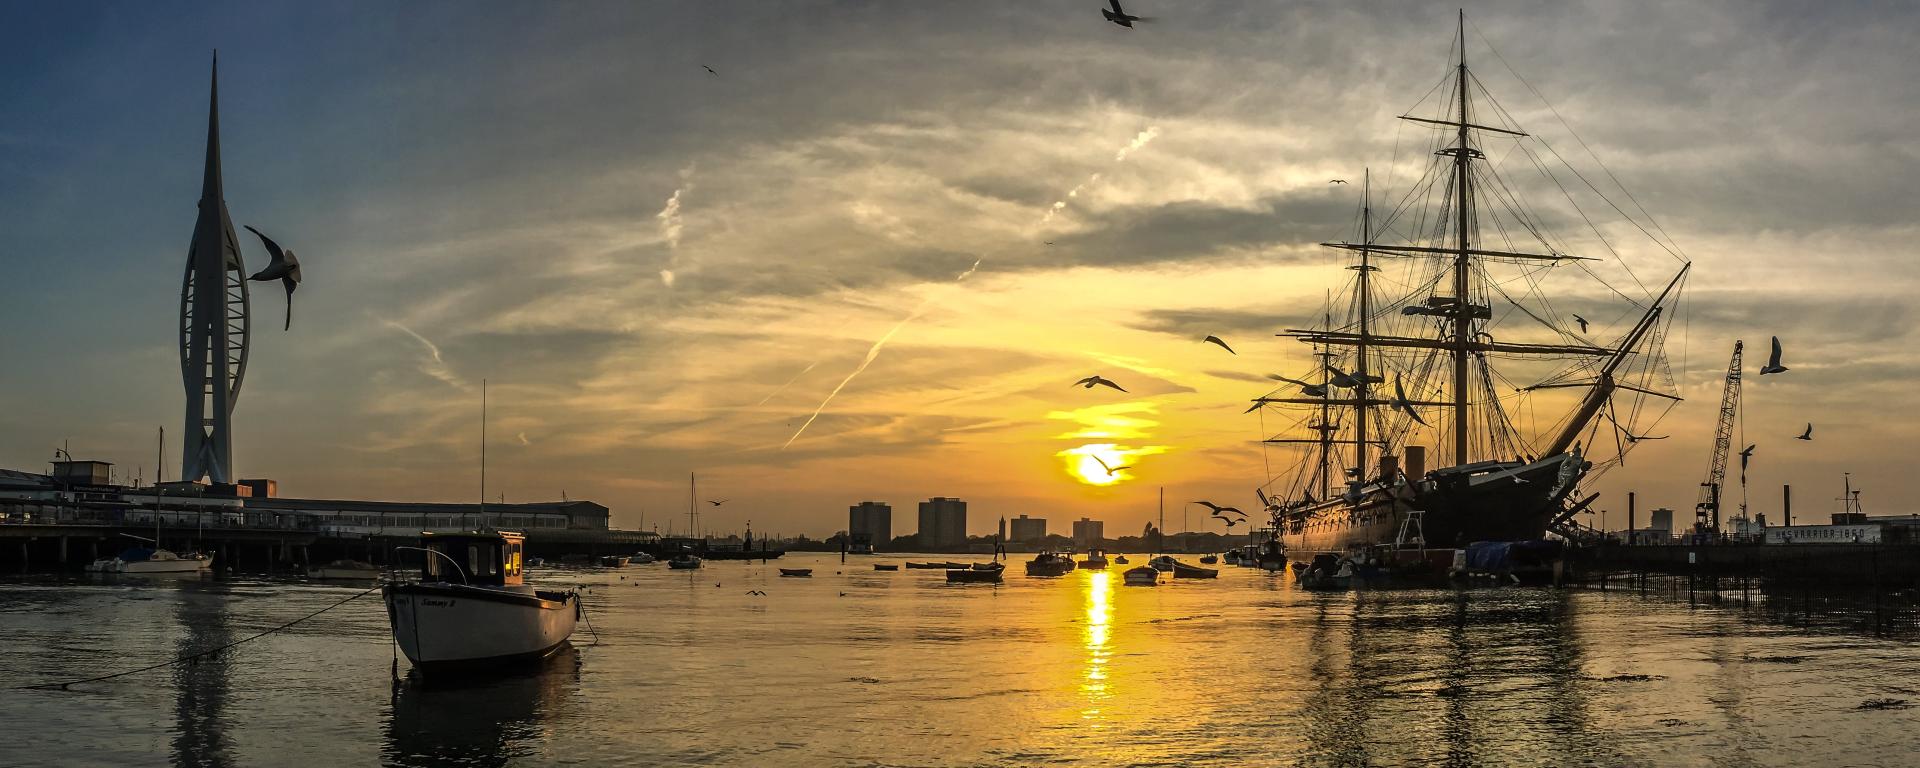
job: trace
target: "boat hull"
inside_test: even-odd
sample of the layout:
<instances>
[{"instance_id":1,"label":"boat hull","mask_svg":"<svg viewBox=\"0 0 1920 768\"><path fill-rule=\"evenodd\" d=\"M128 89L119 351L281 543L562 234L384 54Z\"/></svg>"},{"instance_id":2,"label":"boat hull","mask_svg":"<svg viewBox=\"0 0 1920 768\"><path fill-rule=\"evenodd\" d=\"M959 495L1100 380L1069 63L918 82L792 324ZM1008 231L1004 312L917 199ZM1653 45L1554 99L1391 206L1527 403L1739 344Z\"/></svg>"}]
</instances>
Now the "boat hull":
<instances>
[{"instance_id":1,"label":"boat hull","mask_svg":"<svg viewBox=\"0 0 1920 768\"><path fill-rule=\"evenodd\" d=\"M212 568L212 559L204 556L188 556L129 561L113 558L101 559L87 565L84 570L93 573L153 574L193 574L210 572Z\"/></svg>"},{"instance_id":2,"label":"boat hull","mask_svg":"<svg viewBox=\"0 0 1920 768\"><path fill-rule=\"evenodd\" d=\"M390 584L383 589L394 640L413 664L425 670L494 665L541 659L559 649L572 635L580 612L576 593L502 589L446 584Z\"/></svg>"},{"instance_id":3,"label":"boat hull","mask_svg":"<svg viewBox=\"0 0 1920 768\"><path fill-rule=\"evenodd\" d=\"M1310 560L1318 554L1343 554L1378 546L1413 546L1400 540L1411 512L1421 511L1419 530L1424 548L1461 548L1474 541L1510 541L1540 539L1575 481L1584 473L1585 463L1578 454L1566 453L1533 462L1494 462L1435 471L1419 482L1372 488L1355 502L1342 499L1322 502L1290 514L1283 525L1282 539L1289 560ZM1271 568L1263 556L1261 567Z\"/></svg>"}]
</instances>

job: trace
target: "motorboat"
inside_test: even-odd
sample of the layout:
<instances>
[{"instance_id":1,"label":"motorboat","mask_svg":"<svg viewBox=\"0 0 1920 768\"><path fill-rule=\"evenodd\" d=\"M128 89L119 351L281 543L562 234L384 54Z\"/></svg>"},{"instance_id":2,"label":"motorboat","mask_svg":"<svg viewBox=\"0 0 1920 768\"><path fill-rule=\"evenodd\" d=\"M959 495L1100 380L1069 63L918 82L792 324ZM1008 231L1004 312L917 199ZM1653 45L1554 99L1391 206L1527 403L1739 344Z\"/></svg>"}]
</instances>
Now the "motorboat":
<instances>
[{"instance_id":1,"label":"motorboat","mask_svg":"<svg viewBox=\"0 0 1920 768\"><path fill-rule=\"evenodd\" d=\"M948 561L943 564L942 567L949 570L960 569L967 569L972 567L972 564L959 562Z\"/></svg>"},{"instance_id":2,"label":"motorboat","mask_svg":"<svg viewBox=\"0 0 1920 768\"><path fill-rule=\"evenodd\" d=\"M1312 561L1296 574L1296 583L1302 588L1312 590L1344 590L1353 585L1354 567L1351 560L1328 553L1320 553L1315 555Z\"/></svg>"},{"instance_id":3,"label":"motorboat","mask_svg":"<svg viewBox=\"0 0 1920 768\"><path fill-rule=\"evenodd\" d=\"M1114 564L1123 565L1129 564L1129 561L1125 555L1117 555L1112 561Z\"/></svg>"},{"instance_id":4,"label":"motorboat","mask_svg":"<svg viewBox=\"0 0 1920 768\"><path fill-rule=\"evenodd\" d=\"M1201 567L1187 564L1176 560L1173 564L1172 574L1175 579L1211 579L1219 577L1219 570Z\"/></svg>"},{"instance_id":5,"label":"motorboat","mask_svg":"<svg viewBox=\"0 0 1920 768\"><path fill-rule=\"evenodd\" d=\"M1144 565L1128 569L1123 574L1123 584L1129 586L1154 586L1158 585L1162 572L1150 566Z\"/></svg>"},{"instance_id":6,"label":"motorboat","mask_svg":"<svg viewBox=\"0 0 1920 768\"><path fill-rule=\"evenodd\" d=\"M1087 556L1078 563L1079 568L1085 570L1104 570L1109 564L1103 550L1097 549L1093 549L1088 552Z\"/></svg>"},{"instance_id":7,"label":"motorboat","mask_svg":"<svg viewBox=\"0 0 1920 768\"><path fill-rule=\"evenodd\" d=\"M1200 563L1206 565L1210 565L1218 563L1219 559L1216 555L1208 554L1199 558Z\"/></svg>"},{"instance_id":8,"label":"motorboat","mask_svg":"<svg viewBox=\"0 0 1920 768\"><path fill-rule=\"evenodd\" d=\"M1271 539L1261 544L1254 558L1255 563L1264 571L1273 572L1279 572L1285 568L1288 560L1285 546L1277 539Z\"/></svg>"},{"instance_id":9,"label":"motorboat","mask_svg":"<svg viewBox=\"0 0 1920 768\"><path fill-rule=\"evenodd\" d=\"M781 577L811 577L812 573L812 569L808 568L779 568Z\"/></svg>"},{"instance_id":10,"label":"motorboat","mask_svg":"<svg viewBox=\"0 0 1920 768\"><path fill-rule=\"evenodd\" d=\"M526 559L524 565L527 567L541 567L547 563L543 558L537 557L531 557Z\"/></svg>"},{"instance_id":11,"label":"motorboat","mask_svg":"<svg viewBox=\"0 0 1920 768\"><path fill-rule=\"evenodd\" d=\"M657 557L649 553L642 552L632 555L629 559L629 563L635 565L642 565L654 563L658 561Z\"/></svg>"},{"instance_id":12,"label":"motorboat","mask_svg":"<svg viewBox=\"0 0 1920 768\"><path fill-rule=\"evenodd\" d=\"M667 561L670 569L682 570L687 569L698 569L702 567L703 563L700 558L690 553L683 552L676 555Z\"/></svg>"},{"instance_id":13,"label":"motorboat","mask_svg":"<svg viewBox=\"0 0 1920 768\"><path fill-rule=\"evenodd\" d=\"M368 562L346 559L332 561L324 565L311 568L308 573L309 578L319 580L370 580L380 577L381 568Z\"/></svg>"},{"instance_id":14,"label":"motorboat","mask_svg":"<svg viewBox=\"0 0 1920 768\"><path fill-rule=\"evenodd\" d=\"M1004 566L997 563L992 563L996 567L981 569L976 569L971 567L946 569L946 578L948 582L965 583L1001 583L1003 579Z\"/></svg>"},{"instance_id":15,"label":"motorboat","mask_svg":"<svg viewBox=\"0 0 1920 768\"><path fill-rule=\"evenodd\" d=\"M925 563L917 562L907 562L904 566L908 569L926 569L939 570L947 568L946 564L942 563L929 562Z\"/></svg>"},{"instance_id":16,"label":"motorboat","mask_svg":"<svg viewBox=\"0 0 1920 768\"><path fill-rule=\"evenodd\" d=\"M419 546L400 549L423 552L419 581L392 581L382 588L394 640L411 662L422 671L466 667L485 667L543 659L567 644L582 610L576 591L542 590L523 583L524 535L514 532L480 531L451 534L425 534Z\"/></svg>"},{"instance_id":17,"label":"motorboat","mask_svg":"<svg viewBox=\"0 0 1920 768\"><path fill-rule=\"evenodd\" d=\"M900 570L900 566L897 564L874 564L874 571L896 571Z\"/></svg>"},{"instance_id":18,"label":"motorboat","mask_svg":"<svg viewBox=\"0 0 1920 768\"><path fill-rule=\"evenodd\" d=\"M1075 570L1076 565L1071 556L1054 552L1042 552L1025 564L1026 575L1037 577L1054 577L1063 576Z\"/></svg>"},{"instance_id":19,"label":"motorboat","mask_svg":"<svg viewBox=\"0 0 1920 768\"><path fill-rule=\"evenodd\" d=\"M614 568L624 567L629 564L630 558L626 556L616 555L601 556L598 560L598 564L603 567Z\"/></svg>"},{"instance_id":20,"label":"motorboat","mask_svg":"<svg viewBox=\"0 0 1920 768\"><path fill-rule=\"evenodd\" d=\"M1170 555L1160 555L1150 559L1148 565L1157 570L1163 572L1171 572L1174 568L1177 559Z\"/></svg>"},{"instance_id":21,"label":"motorboat","mask_svg":"<svg viewBox=\"0 0 1920 768\"><path fill-rule=\"evenodd\" d=\"M1002 570L1005 566L998 562L989 562L987 563L973 563L970 567L975 570Z\"/></svg>"},{"instance_id":22,"label":"motorboat","mask_svg":"<svg viewBox=\"0 0 1920 768\"><path fill-rule=\"evenodd\" d=\"M158 574L192 574L208 572L212 569L212 557L198 553L178 554L169 550L146 547L134 547L126 550L114 557L99 559L85 566L85 571L93 573Z\"/></svg>"}]
</instances>

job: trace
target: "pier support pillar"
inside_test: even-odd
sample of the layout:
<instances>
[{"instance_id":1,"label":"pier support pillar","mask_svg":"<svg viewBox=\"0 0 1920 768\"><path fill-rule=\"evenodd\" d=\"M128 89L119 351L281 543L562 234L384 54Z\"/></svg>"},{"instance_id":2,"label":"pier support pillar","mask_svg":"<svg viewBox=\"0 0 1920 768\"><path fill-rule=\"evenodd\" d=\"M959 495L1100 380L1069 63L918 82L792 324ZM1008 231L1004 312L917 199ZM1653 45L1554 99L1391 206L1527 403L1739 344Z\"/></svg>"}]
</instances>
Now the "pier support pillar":
<instances>
[{"instance_id":1,"label":"pier support pillar","mask_svg":"<svg viewBox=\"0 0 1920 768\"><path fill-rule=\"evenodd\" d=\"M64 567L68 562L68 536L58 536L58 563Z\"/></svg>"},{"instance_id":2,"label":"pier support pillar","mask_svg":"<svg viewBox=\"0 0 1920 768\"><path fill-rule=\"evenodd\" d=\"M20 573L24 574L29 572L29 560L30 540L26 539L22 539L19 544Z\"/></svg>"}]
</instances>

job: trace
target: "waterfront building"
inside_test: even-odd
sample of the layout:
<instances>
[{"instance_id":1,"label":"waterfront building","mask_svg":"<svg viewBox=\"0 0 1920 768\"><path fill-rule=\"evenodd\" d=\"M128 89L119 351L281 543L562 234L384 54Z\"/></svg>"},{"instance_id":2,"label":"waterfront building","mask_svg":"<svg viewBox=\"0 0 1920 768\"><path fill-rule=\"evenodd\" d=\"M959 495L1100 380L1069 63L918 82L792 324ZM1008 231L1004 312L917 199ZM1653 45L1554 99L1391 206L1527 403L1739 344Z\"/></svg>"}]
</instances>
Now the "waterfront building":
<instances>
[{"instance_id":1,"label":"waterfront building","mask_svg":"<svg viewBox=\"0 0 1920 768\"><path fill-rule=\"evenodd\" d=\"M1072 522L1072 537L1077 548L1082 550L1086 550L1103 546L1104 536L1104 522L1084 517Z\"/></svg>"},{"instance_id":2,"label":"waterfront building","mask_svg":"<svg viewBox=\"0 0 1920 768\"><path fill-rule=\"evenodd\" d=\"M1047 534L1047 521L1043 518L1032 518L1022 513L1016 518L1008 521L1009 525L1008 536L1010 541L1025 543L1035 543L1045 538Z\"/></svg>"},{"instance_id":3,"label":"waterfront building","mask_svg":"<svg viewBox=\"0 0 1920 768\"><path fill-rule=\"evenodd\" d=\"M954 547L967 545L966 526L966 502L957 498L935 497L919 504L919 522L918 535L921 546L929 548Z\"/></svg>"},{"instance_id":4,"label":"waterfront building","mask_svg":"<svg viewBox=\"0 0 1920 768\"><path fill-rule=\"evenodd\" d=\"M883 547L892 540L892 509L888 503L870 501L865 501L849 507L849 516L848 531L849 540L856 548L865 545L865 552Z\"/></svg>"}]
</instances>

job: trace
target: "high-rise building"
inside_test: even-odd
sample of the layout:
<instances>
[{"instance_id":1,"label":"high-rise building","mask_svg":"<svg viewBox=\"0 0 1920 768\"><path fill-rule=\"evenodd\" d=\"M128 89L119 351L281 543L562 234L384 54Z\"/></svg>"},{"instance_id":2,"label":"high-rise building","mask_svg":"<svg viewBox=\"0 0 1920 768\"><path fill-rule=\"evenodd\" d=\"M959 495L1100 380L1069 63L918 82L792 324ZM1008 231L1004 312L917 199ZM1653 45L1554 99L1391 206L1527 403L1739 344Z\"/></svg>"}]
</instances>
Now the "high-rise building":
<instances>
[{"instance_id":1,"label":"high-rise building","mask_svg":"<svg viewBox=\"0 0 1920 768\"><path fill-rule=\"evenodd\" d=\"M1103 521L1092 520L1084 517L1072 522L1072 537L1077 548L1084 550L1102 546L1104 538L1104 526Z\"/></svg>"},{"instance_id":2,"label":"high-rise building","mask_svg":"<svg viewBox=\"0 0 1920 768\"><path fill-rule=\"evenodd\" d=\"M884 548L892 540L892 511L890 505L882 502L864 501L849 508L848 536L853 543L866 543L876 549Z\"/></svg>"},{"instance_id":3,"label":"high-rise building","mask_svg":"<svg viewBox=\"0 0 1920 768\"><path fill-rule=\"evenodd\" d=\"M1047 524L1044 518L1031 518L1024 513L1009 522L1009 536L1011 541L1026 543L1038 542L1047 536Z\"/></svg>"},{"instance_id":4,"label":"high-rise building","mask_svg":"<svg viewBox=\"0 0 1920 768\"><path fill-rule=\"evenodd\" d=\"M919 504L919 523L918 534L920 544L925 547L939 547L960 546L966 544L966 502L957 498L935 497Z\"/></svg>"}]
</instances>

